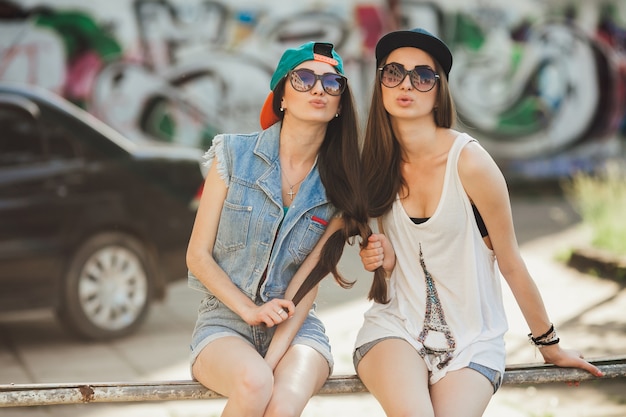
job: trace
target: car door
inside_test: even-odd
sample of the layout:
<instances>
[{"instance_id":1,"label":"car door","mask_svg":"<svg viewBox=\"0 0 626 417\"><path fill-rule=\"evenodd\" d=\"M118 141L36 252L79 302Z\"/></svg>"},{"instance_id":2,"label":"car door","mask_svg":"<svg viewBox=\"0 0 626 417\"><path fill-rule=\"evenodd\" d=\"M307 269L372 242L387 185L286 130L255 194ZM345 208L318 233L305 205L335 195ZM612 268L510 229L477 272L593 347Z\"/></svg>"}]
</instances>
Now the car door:
<instances>
[{"instance_id":1,"label":"car door","mask_svg":"<svg viewBox=\"0 0 626 417\"><path fill-rule=\"evenodd\" d=\"M50 157L51 151L59 153L58 146L51 146L46 137L46 132L39 120L40 109L34 102L17 96L0 94L0 311L52 306L57 300L57 284L62 273L64 242L64 228L67 223L67 214L63 203L66 192L65 179L59 173L71 167L58 158Z\"/></svg>"}]
</instances>

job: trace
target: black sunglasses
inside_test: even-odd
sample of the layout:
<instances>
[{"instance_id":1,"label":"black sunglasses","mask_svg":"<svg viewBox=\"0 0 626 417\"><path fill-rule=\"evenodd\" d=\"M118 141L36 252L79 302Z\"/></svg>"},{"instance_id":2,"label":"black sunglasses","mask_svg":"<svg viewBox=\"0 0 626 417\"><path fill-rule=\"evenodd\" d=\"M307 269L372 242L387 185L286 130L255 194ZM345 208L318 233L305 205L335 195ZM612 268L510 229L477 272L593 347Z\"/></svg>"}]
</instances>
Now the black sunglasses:
<instances>
[{"instance_id":1,"label":"black sunglasses","mask_svg":"<svg viewBox=\"0 0 626 417\"><path fill-rule=\"evenodd\" d=\"M319 79L320 79L322 87L327 94L334 96L338 96L342 94L347 84L347 78L339 74L333 73L325 73L321 75L315 74L312 70L304 68L293 70L288 73L288 76L292 87L297 91L302 92L306 92L311 90Z\"/></svg>"},{"instance_id":2,"label":"black sunglasses","mask_svg":"<svg viewBox=\"0 0 626 417\"><path fill-rule=\"evenodd\" d=\"M427 92L433 89L439 78L438 74L428 66L417 66L410 70L406 70L402 64L393 62L378 68L381 83L388 88L393 88L401 84L407 75L409 75L412 86L421 92Z\"/></svg>"}]
</instances>

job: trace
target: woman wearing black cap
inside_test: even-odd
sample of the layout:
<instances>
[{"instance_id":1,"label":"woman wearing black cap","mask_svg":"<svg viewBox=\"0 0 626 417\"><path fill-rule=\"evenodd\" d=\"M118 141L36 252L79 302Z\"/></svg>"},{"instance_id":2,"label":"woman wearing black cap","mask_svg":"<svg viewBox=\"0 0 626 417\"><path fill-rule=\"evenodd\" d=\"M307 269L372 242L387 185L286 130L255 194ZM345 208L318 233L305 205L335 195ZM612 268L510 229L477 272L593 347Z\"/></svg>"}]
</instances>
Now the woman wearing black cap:
<instances>
[{"instance_id":1,"label":"woman wearing black cap","mask_svg":"<svg viewBox=\"0 0 626 417\"><path fill-rule=\"evenodd\" d=\"M521 258L514 231L507 187L502 174L488 153L469 135L451 129L456 116L447 78L452 66L452 54L443 42L425 30L391 32L381 38L376 47L377 73L362 156L364 177L369 195L369 215L379 219L380 233L370 236L368 246L360 252L365 269L372 271L382 266L389 276L387 280L375 280L369 295L375 302L365 315L364 323L357 337L354 359L356 371L369 390L379 401L388 416L480 416L500 384L505 366L504 336L507 325L495 260L512 291L531 330L530 339L539 349L547 363L584 369L596 375L602 375L598 369L584 360L578 352L561 349L558 337L549 319L537 288Z\"/></svg>"}]
</instances>

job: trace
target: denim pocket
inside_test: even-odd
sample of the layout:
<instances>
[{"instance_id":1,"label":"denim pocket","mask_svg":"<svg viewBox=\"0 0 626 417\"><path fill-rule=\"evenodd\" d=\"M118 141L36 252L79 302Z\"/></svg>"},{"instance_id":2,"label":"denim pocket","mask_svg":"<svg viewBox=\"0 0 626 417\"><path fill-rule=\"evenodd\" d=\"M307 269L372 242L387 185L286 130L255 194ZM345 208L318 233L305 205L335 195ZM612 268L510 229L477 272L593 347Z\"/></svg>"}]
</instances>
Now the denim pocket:
<instances>
[{"instance_id":1,"label":"denim pocket","mask_svg":"<svg viewBox=\"0 0 626 417\"><path fill-rule=\"evenodd\" d=\"M300 263L308 256L320 239L325 231L326 227L322 224L308 217L308 222L305 222L293 236L299 236L299 238L293 238L289 245L289 250L295 261L295 262Z\"/></svg>"},{"instance_id":2,"label":"denim pocket","mask_svg":"<svg viewBox=\"0 0 626 417\"><path fill-rule=\"evenodd\" d=\"M247 240L252 214L252 206L248 206L238 205L225 201L223 207L220 220L220 224L216 238L216 244L227 251L231 251L243 248L247 245Z\"/></svg>"},{"instance_id":3,"label":"denim pocket","mask_svg":"<svg viewBox=\"0 0 626 417\"><path fill-rule=\"evenodd\" d=\"M204 298L203 298L201 302L199 308L199 312L201 313L205 312L204 313L212 311L216 309L219 305L219 300L216 296L212 295L208 295Z\"/></svg>"}]
</instances>

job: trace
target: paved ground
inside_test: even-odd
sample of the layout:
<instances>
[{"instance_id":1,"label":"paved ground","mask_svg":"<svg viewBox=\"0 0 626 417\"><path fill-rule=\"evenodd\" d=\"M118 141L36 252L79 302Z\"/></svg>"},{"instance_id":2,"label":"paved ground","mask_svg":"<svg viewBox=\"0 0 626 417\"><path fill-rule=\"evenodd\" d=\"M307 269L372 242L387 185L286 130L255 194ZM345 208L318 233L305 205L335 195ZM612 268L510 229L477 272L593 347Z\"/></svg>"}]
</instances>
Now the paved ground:
<instances>
[{"instance_id":1,"label":"paved ground","mask_svg":"<svg viewBox=\"0 0 626 417\"><path fill-rule=\"evenodd\" d=\"M0 383L67 382L97 382L178 379L188 379L187 345L195 317L195 310L199 297L182 282L172 286L167 301L154 307L145 325L136 335L109 343L83 343L71 340L48 314L0 316ZM557 197L542 195L533 197L526 194L522 197L513 197L514 217L523 255L542 292L552 319L558 328L563 345L581 350L590 358L608 355L626 355L626 290L613 282L594 278L565 267L555 258L573 246L586 243L589 233L577 225L578 218L567 203ZM622 380L585 382L579 387L569 387L565 384L541 385L534 387L504 387L496 394L484 417L626 417L626 380ZM354 373L351 363L352 344L366 308L367 274L362 273L355 249L348 248L342 262L342 271L360 280L353 290L341 290L329 280L324 283L320 296L319 308L333 345L337 375ZM106 417L120 414L135 417L218 417L223 405L222 400L143 403L142 404L104 405L99 404L3 409L0 414L5 417ZM343 396L321 396L312 398L302 417L350 416L383 417L384 413L369 393ZM510 327L507 337L508 364L535 362L540 358L526 340L527 327L505 285L505 300Z\"/></svg>"}]
</instances>

